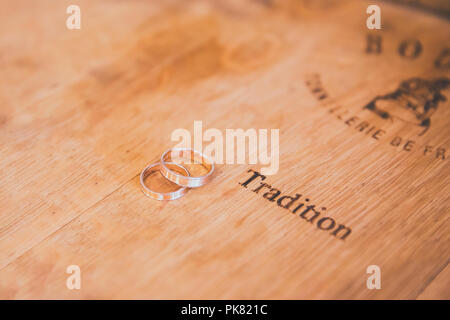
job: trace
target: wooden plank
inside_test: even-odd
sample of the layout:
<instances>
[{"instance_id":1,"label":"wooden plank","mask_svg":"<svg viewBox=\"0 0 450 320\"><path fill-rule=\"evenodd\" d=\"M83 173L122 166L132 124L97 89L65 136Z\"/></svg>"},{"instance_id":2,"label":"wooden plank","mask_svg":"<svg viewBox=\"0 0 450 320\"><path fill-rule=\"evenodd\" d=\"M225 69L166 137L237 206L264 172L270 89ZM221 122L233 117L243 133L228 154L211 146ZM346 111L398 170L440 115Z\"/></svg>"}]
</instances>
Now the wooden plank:
<instances>
[{"instance_id":1,"label":"wooden plank","mask_svg":"<svg viewBox=\"0 0 450 320\"><path fill-rule=\"evenodd\" d=\"M295 2L285 1L268 4L253 2L243 11L235 1L174 5L170 3L79 1L84 17L81 31L65 30L65 2L40 1L30 12L27 1L17 1L10 5L2 4L0 30L13 30L0 40L0 61L6 76L0 79L1 126L0 193L0 298L410 298L425 297L449 298L447 290L435 287L435 281L448 281L448 273L439 273L448 263L449 166L450 142L448 101L441 101L425 134L422 126L393 118L387 120L364 108L373 98L396 91L402 82L417 76L425 87L435 79L448 77L448 69L435 66L449 40L449 22L425 13L383 3L383 30L369 33L383 36L382 53L367 53L366 2L356 1ZM149 200L140 191L138 173L174 143L169 138L175 128L192 129L194 120L202 120L205 128L280 128L280 171L264 181L287 195L302 194L301 202L307 197L324 216L352 229L346 240L309 222L252 191L260 185L256 180L242 187L259 165L219 165L214 180L206 187L191 191L181 200L165 203ZM366 289L366 267L373 264L381 266L382 290ZM82 274L82 290L66 289L66 267L79 264ZM419 39L422 49L416 58L400 55L403 40ZM362 130L361 121L371 124ZM448 97L448 89L440 90Z\"/></svg>"},{"instance_id":2,"label":"wooden plank","mask_svg":"<svg viewBox=\"0 0 450 320\"><path fill-rule=\"evenodd\" d=\"M442 299L447 299L450 295L450 288L449 284L450 274L449 276L450 269L447 265L431 282L418 297L418 299L425 300L431 300L439 298Z\"/></svg>"}]
</instances>

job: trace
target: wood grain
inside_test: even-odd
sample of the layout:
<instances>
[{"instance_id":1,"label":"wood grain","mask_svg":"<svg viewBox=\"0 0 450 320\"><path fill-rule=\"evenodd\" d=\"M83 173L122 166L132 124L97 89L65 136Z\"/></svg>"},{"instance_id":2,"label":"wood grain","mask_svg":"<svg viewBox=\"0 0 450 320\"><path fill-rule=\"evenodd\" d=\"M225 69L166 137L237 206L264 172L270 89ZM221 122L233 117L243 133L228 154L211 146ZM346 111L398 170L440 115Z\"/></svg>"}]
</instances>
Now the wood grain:
<instances>
[{"instance_id":1,"label":"wood grain","mask_svg":"<svg viewBox=\"0 0 450 320\"><path fill-rule=\"evenodd\" d=\"M450 22L430 13L382 2L383 29L369 32L365 27L366 1L250 1L244 9L239 1L77 1L82 11L82 30L67 30L65 8L73 2L44 0L33 2L18 0L0 2L0 63L2 71L0 87L0 297L5 299L50 298L82 299L103 298L232 298L381 299L450 298L448 264L449 257L450 109L448 100L440 103L425 134L419 126L401 121L383 119L363 107L377 96L394 91L402 81L416 77L426 80L449 77L449 68L435 66L435 61L450 44ZM184 198L167 203L147 199L140 190L138 175L145 165L158 159L163 151L174 145L169 136L177 127L192 130L193 120L202 120L205 128L280 128L280 171L265 180L288 195L300 193L326 209L327 216L352 228L350 236L341 240L240 185L258 165L219 165L214 180L206 187L189 191ZM373 264L381 266L382 290L366 289L366 267ZM82 273L82 290L66 289L66 267L78 264ZM405 39L419 39L423 49L417 58L400 56L398 47ZM383 36L382 52L376 54L366 52L368 34ZM357 129L357 121L364 120L383 132L378 139ZM395 147L391 142L398 135L403 142ZM317 83L327 97L320 99ZM441 93L450 98L449 89ZM447 150L444 157L437 149Z\"/></svg>"}]
</instances>

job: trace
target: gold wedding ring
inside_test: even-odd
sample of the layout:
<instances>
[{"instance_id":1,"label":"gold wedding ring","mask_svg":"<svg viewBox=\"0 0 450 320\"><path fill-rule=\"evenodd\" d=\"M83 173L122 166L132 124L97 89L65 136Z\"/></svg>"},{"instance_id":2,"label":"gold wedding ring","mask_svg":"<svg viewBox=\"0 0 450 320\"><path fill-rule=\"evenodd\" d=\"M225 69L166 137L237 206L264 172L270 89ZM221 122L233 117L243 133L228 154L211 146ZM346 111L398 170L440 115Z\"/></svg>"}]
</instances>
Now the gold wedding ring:
<instances>
[{"instance_id":1,"label":"gold wedding ring","mask_svg":"<svg viewBox=\"0 0 450 320\"><path fill-rule=\"evenodd\" d=\"M186 193L187 189L186 187L180 186L180 188L172 192L163 193L152 190L145 184L145 179L155 172L160 173L161 167L160 163L155 163L149 165L141 172L140 177L141 188L144 194L153 199L160 200L173 200L177 199L181 197ZM190 174L186 168L179 164L171 162L166 162L166 164L174 165L180 168L189 176Z\"/></svg>"},{"instance_id":2,"label":"gold wedding ring","mask_svg":"<svg viewBox=\"0 0 450 320\"><path fill-rule=\"evenodd\" d=\"M212 179L212 174L214 171L214 163L206 156L200 152L190 148L173 148L168 150L161 156L160 169L162 175L169 180L183 187L194 188L203 186ZM191 176L193 175L186 176L179 174L167 167L168 163L173 163L181 165L188 164L200 165L208 171L205 175L197 176Z\"/></svg>"}]
</instances>

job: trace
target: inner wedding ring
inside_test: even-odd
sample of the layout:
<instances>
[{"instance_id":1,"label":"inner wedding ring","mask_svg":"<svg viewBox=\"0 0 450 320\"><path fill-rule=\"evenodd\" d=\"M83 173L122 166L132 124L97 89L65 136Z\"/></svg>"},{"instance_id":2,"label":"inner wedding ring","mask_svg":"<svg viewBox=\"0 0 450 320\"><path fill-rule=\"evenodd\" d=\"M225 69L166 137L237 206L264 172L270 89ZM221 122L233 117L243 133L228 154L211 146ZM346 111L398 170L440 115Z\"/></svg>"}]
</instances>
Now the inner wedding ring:
<instances>
[{"instance_id":1,"label":"inner wedding ring","mask_svg":"<svg viewBox=\"0 0 450 320\"><path fill-rule=\"evenodd\" d=\"M160 163L149 164L141 173L140 176L140 180L141 188L144 194L153 199L160 200L174 200L179 198L183 196L186 192L188 188L180 186L180 188L172 192L163 193L154 191L147 187L145 180L152 172L157 171L161 171L161 167ZM186 168L179 164L172 162L165 162L168 164L174 165L180 168L189 176L190 174ZM154 167L159 167L159 170Z\"/></svg>"},{"instance_id":2,"label":"inner wedding ring","mask_svg":"<svg viewBox=\"0 0 450 320\"><path fill-rule=\"evenodd\" d=\"M166 151L161 157L161 162L160 170L162 175L169 180L181 186L186 187L193 188L203 186L211 180L214 169L214 163L208 157L204 155L200 152L190 148L173 148ZM202 165L207 171L206 175L198 176L184 176L175 172L165 165L171 162L176 164L174 158L182 159L184 154L184 156L188 155L188 160L198 159L197 162L183 162L185 163Z\"/></svg>"}]
</instances>

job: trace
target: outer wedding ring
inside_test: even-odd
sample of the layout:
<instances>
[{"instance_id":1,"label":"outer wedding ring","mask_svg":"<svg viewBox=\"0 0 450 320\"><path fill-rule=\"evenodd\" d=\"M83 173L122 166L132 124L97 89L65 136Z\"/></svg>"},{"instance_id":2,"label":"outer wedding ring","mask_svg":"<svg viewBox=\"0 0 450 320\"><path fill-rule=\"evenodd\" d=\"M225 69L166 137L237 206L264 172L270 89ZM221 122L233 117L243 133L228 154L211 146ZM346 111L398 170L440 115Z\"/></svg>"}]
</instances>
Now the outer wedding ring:
<instances>
[{"instance_id":1,"label":"outer wedding ring","mask_svg":"<svg viewBox=\"0 0 450 320\"><path fill-rule=\"evenodd\" d=\"M177 199L181 197L186 193L187 189L186 187L180 186L180 188L172 192L164 193L157 192L150 189L146 186L145 182L145 178L149 176L152 171L162 171L160 163L155 163L149 165L141 172L140 177L141 188L144 194L153 199L160 200L173 200ZM174 165L180 168L189 176L190 174L186 168L179 164L171 162L165 162L168 164ZM159 167L160 170L158 170L154 167Z\"/></svg>"}]
</instances>

